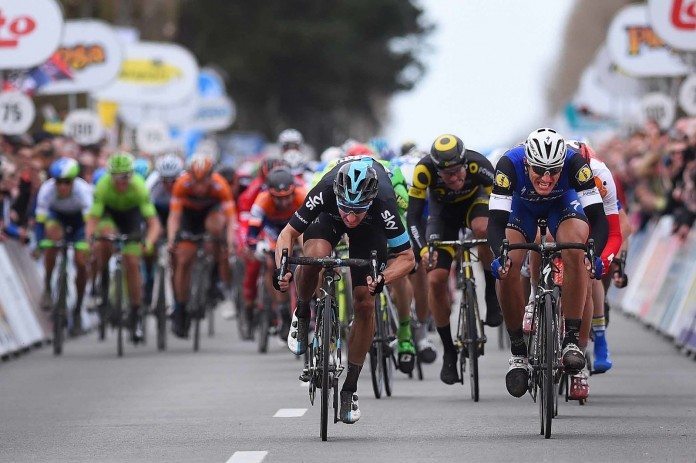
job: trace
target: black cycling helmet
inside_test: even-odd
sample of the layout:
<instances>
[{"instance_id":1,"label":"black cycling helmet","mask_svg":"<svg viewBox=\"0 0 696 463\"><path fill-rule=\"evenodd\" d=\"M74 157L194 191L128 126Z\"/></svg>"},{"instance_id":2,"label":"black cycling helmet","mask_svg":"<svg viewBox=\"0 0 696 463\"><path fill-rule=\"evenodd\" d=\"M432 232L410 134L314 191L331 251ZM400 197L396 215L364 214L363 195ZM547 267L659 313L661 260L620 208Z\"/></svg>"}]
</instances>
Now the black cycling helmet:
<instances>
[{"instance_id":1,"label":"black cycling helmet","mask_svg":"<svg viewBox=\"0 0 696 463\"><path fill-rule=\"evenodd\" d=\"M287 167L276 167L271 170L266 178L266 184L270 194L275 197L283 197L292 195L295 190L295 177Z\"/></svg>"},{"instance_id":2,"label":"black cycling helmet","mask_svg":"<svg viewBox=\"0 0 696 463\"><path fill-rule=\"evenodd\" d=\"M403 156L407 155L412 150L417 147L416 146L415 142L411 141L406 141L401 145L400 150L402 156Z\"/></svg>"},{"instance_id":3,"label":"black cycling helmet","mask_svg":"<svg viewBox=\"0 0 696 463\"><path fill-rule=\"evenodd\" d=\"M359 159L351 162L347 162L341 166L334 180L334 192L339 206L351 209L366 209L377 195L378 189L378 182L376 170L371 166L371 161Z\"/></svg>"},{"instance_id":4,"label":"black cycling helmet","mask_svg":"<svg viewBox=\"0 0 696 463\"><path fill-rule=\"evenodd\" d=\"M465 152L466 150L463 141L457 136L449 134L445 134L436 138L430 150L430 157L438 170L466 163Z\"/></svg>"}]
</instances>

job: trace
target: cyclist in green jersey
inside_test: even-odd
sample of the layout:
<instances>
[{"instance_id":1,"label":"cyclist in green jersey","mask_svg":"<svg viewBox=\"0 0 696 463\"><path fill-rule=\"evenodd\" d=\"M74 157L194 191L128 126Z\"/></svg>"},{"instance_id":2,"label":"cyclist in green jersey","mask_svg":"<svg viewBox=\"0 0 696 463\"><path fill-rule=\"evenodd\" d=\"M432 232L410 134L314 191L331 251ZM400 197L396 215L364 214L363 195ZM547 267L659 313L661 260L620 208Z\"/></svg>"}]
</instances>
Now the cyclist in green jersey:
<instances>
[{"instance_id":1,"label":"cyclist in green jersey","mask_svg":"<svg viewBox=\"0 0 696 463\"><path fill-rule=\"evenodd\" d=\"M138 175L134 175L134 158L130 153L117 152L108 159L107 172L96 184L94 192L94 201L88 216L86 227L86 240L92 243L92 238L97 235L106 236L118 233L134 236L140 234L143 220L146 222L147 228L144 241L144 247L147 253L153 252L155 243L160 233L160 227L155 208L150 199L144 180ZM140 271L141 244L137 241L130 241L123 248L123 259L131 310L128 318L132 342L138 342L142 339L143 329L139 315L142 295L142 282ZM106 242L96 242L91 247L96 256L98 270L107 265L112 252L112 246Z\"/></svg>"}]
</instances>

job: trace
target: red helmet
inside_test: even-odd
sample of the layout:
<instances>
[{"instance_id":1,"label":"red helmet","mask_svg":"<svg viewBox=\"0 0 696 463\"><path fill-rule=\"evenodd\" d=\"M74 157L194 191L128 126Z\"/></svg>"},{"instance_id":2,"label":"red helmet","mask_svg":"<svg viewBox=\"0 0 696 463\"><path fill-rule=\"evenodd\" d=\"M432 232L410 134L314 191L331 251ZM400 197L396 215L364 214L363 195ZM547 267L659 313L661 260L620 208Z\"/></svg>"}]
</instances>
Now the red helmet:
<instances>
[{"instance_id":1,"label":"red helmet","mask_svg":"<svg viewBox=\"0 0 696 463\"><path fill-rule=\"evenodd\" d=\"M357 156L374 156L373 152L367 145L359 143L355 143L348 148L346 152L346 157Z\"/></svg>"}]
</instances>

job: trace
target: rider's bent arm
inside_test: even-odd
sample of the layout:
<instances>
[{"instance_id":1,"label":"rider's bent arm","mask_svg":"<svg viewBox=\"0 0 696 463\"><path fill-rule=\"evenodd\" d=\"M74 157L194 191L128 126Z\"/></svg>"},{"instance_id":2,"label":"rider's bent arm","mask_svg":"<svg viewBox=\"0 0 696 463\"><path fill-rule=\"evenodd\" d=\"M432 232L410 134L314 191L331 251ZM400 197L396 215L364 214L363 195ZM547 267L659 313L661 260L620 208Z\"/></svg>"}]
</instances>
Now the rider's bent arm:
<instances>
[{"instance_id":1,"label":"rider's bent arm","mask_svg":"<svg viewBox=\"0 0 696 463\"><path fill-rule=\"evenodd\" d=\"M282 254L282 250L285 249L291 250L295 241L302 233L295 229L292 225L288 224L283 229L279 235L276 242L275 257L275 264L276 268L280 268L280 262Z\"/></svg>"},{"instance_id":2,"label":"rider's bent arm","mask_svg":"<svg viewBox=\"0 0 696 463\"><path fill-rule=\"evenodd\" d=\"M158 217L156 216L151 216L146 219L147 228L147 232L145 240L145 244L147 245L148 249L151 249L157 241L161 232L161 228Z\"/></svg>"},{"instance_id":3,"label":"rider's bent arm","mask_svg":"<svg viewBox=\"0 0 696 463\"><path fill-rule=\"evenodd\" d=\"M421 160L415 167L412 180L412 185L408 190L409 200L407 211L407 227L412 241L416 247L415 251L420 257L423 250L428 248L425 236L426 230L421 220L427 196L427 192L432 180L431 173Z\"/></svg>"},{"instance_id":4,"label":"rider's bent arm","mask_svg":"<svg viewBox=\"0 0 696 463\"><path fill-rule=\"evenodd\" d=\"M182 210L178 209L171 208L168 218L167 223L167 243L173 244L176 238L177 233L179 229L181 222Z\"/></svg>"},{"instance_id":5,"label":"rider's bent arm","mask_svg":"<svg viewBox=\"0 0 696 463\"><path fill-rule=\"evenodd\" d=\"M383 272L385 284L389 284L410 273L413 269L415 265L415 261L414 254L411 248L405 250L395 254L395 258L390 262Z\"/></svg>"},{"instance_id":6,"label":"rider's bent arm","mask_svg":"<svg viewBox=\"0 0 696 463\"><path fill-rule=\"evenodd\" d=\"M503 156L498 162L495 175L495 180L492 193L489 202L489 216L487 237L489 245L495 256L499 256L509 217L511 211L512 199L515 184L517 180L514 166L509 157Z\"/></svg>"},{"instance_id":7,"label":"rider's bent arm","mask_svg":"<svg viewBox=\"0 0 696 463\"><path fill-rule=\"evenodd\" d=\"M569 164L571 186L576 190L581 206L582 206L590 226L590 237L594 240L595 250L603 250L607 242L608 232L608 223L604 209L602 198L596 186L591 168L583 157L578 153L574 155Z\"/></svg>"}]
</instances>

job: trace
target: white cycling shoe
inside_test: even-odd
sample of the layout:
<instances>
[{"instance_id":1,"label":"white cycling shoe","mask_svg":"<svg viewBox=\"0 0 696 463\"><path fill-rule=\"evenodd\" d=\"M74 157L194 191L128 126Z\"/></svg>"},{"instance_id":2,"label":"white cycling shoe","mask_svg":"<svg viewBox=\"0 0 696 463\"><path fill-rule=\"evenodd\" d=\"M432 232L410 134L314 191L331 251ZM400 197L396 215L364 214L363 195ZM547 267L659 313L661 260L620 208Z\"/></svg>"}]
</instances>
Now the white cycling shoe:
<instances>
[{"instance_id":1,"label":"white cycling shoe","mask_svg":"<svg viewBox=\"0 0 696 463\"><path fill-rule=\"evenodd\" d=\"M294 313L293 315L287 340L288 347L293 354L298 355L304 354L307 348L309 325L309 318L305 318L299 319Z\"/></svg>"},{"instance_id":2,"label":"white cycling shoe","mask_svg":"<svg viewBox=\"0 0 696 463\"><path fill-rule=\"evenodd\" d=\"M348 424L353 424L359 420L361 416L358 404L358 396L356 393L349 391L340 391L340 411L339 416L342 422Z\"/></svg>"}]
</instances>

